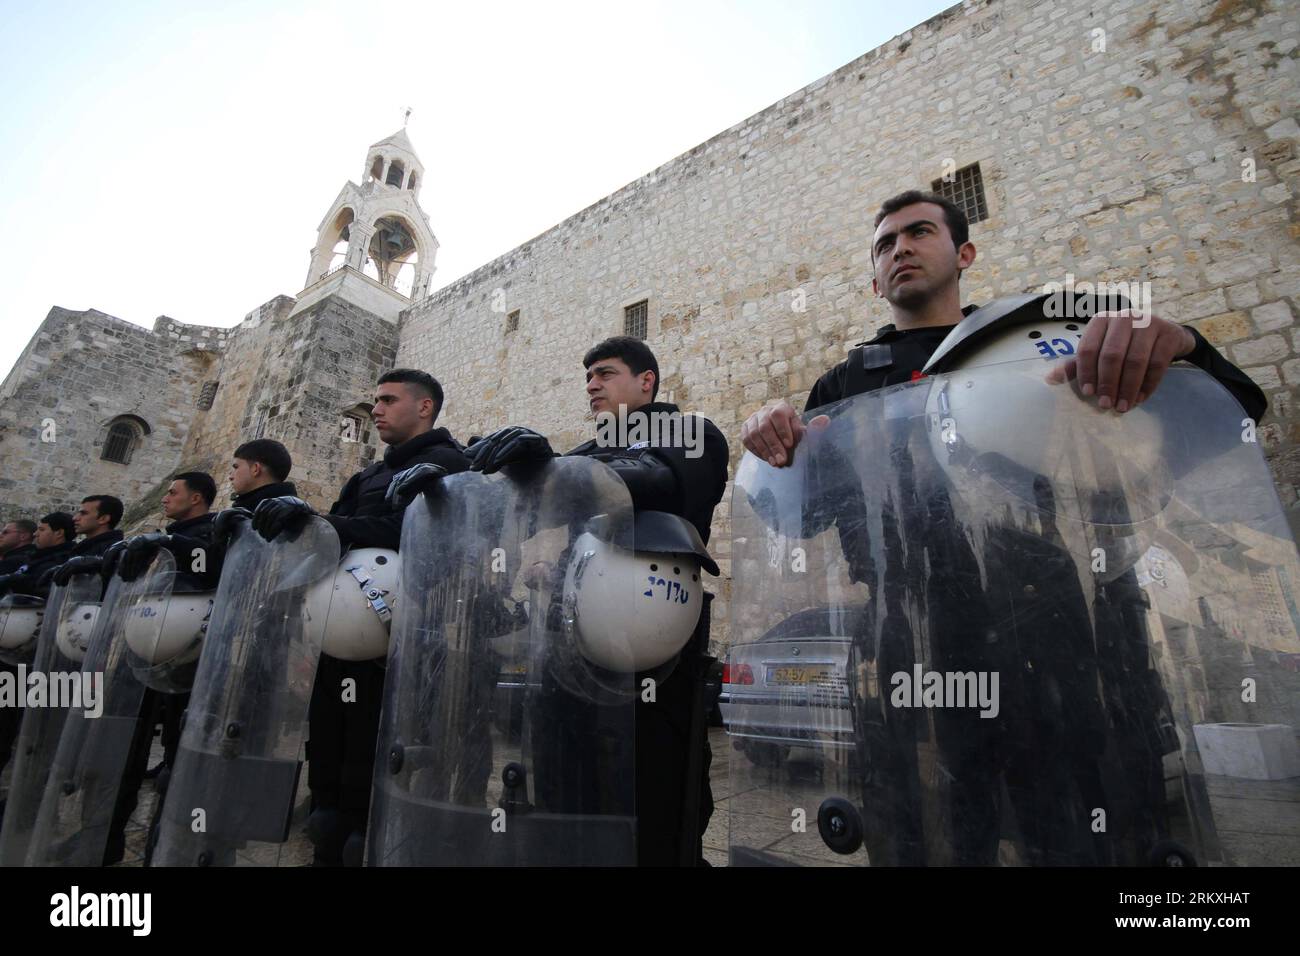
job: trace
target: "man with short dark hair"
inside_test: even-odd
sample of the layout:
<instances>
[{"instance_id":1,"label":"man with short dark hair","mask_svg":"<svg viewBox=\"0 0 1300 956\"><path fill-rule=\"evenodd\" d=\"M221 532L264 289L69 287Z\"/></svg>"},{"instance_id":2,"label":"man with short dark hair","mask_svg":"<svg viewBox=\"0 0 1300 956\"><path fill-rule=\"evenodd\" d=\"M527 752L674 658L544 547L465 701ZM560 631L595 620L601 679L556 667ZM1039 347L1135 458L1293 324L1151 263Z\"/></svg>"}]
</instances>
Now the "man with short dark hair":
<instances>
[{"instance_id":1,"label":"man with short dark hair","mask_svg":"<svg viewBox=\"0 0 1300 956\"><path fill-rule=\"evenodd\" d=\"M597 436L567 453L592 458L607 464L626 485L635 511L660 511L683 518L694 527L704 545L709 541L714 510L722 498L727 480L728 451L725 439L713 423L697 415L696 443L672 441L672 429L647 428L644 442L628 438L625 446L610 429L602 435L601 423L620 422L625 436L632 436L632 422L684 418L675 404L657 401L660 369L653 351L640 339L618 335L600 342L582 356L589 407L598 420ZM704 700L708 666L710 596L707 592L700 620L674 671L656 687L654 699L636 698L636 765L637 863L641 866L697 865L703 862L702 839L714 806L708 776L711 760L706 723L713 702ZM509 427L496 432L469 448L474 469L489 474L511 464L545 460L555 455L545 437L527 428ZM698 780L692 780L693 767L699 771Z\"/></svg>"},{"instance_id":2,"label":"man with short dark hair","mask_svg":"<svg viewBox=\"0 0 1300 956\"><path fill-rule=\"evenodd\" d=\"M163 514L171 521L163 532L152 532L135 536L128 541L119 563L123 579L132 580L148 567L160 548L166 548L175 558L179 583L183 582L190 590L206 590L215 587L220 574L220 562L218 557L209 553L214 537L214 516L209 509L216 496L215 480L205 472L190 471L177 474L170 483L162 499Z\"/></svg>"},{"instance_id":3,"label":"man with short dark hair","mask_svg":"<svg viewBox=\"0 0 1300 956\"><path fill-rule=\"evenodd\" d=\"M322 653L310 704L308 754L313 813L308 828L315 845L315 865L360 864L368 815L386 661L343 661ZM384 497L394 473L420 463L435 465L445 474L468 470L469 462L447 429L433 427L443 407L443 389L429 373L412 369L395 369L379 377L371 417L382 440L389 446L382 458L349 479L325 518L338 534L342 548L399 548L403 513L391 509ZM262 501L255 510L254 527L268 540L306 520L314 511L298 497L284 496Z\"/></svg>"},{"instance_id":4,"label":"man with short dark hair","mask_svg":"<svg viewBox=\"0 0 1300 956\"><path fill-rule=\"evenodd\" d=\"M162 499L163 513L170 521L165 531L137 535L128 540L118 563L118 571L125 580L134 580L150 566L160 549L166 548L174 557L177 570L172 591L205 591L215 589L220 576L222 555L213 546L215 517L209 509L217 494L214 479L205 472L188 471L175 475ZM141 717L124 774L105 851L105 866L118 861L125 855L125 826L136 807L139 787L145 778L159 777L173 763L180 736L180 719L190 700L189 693L161 693L146 687L140 710ZM160 764L146 772L154 725L162 724L163 759ZM70 572L67 564L56 575L56 579ZM153 816L156 824L161 807L161 798ZM153 847L150 839L146 859Z\"/></svg>"},{"instance_id":5,"label":"man with short dark hair","mask_svg":"<svg viewBox=\"0 0 1300 956\"><path fill-rule=\"evenodd\" d=\"M278 441L262 438L243 443L234 451L229 476L233 492L232 507L254 510L261 501L276 497L297 496L296 488L287 480L292 468L292 459L286 447Z\"/></svg>"},{"instance_id":6,"label":"man with short dark hair","mask_svg":"<svg viewBox=\"0 0 1300 956\"><path fill-rule=\"evenodd\" d=\"M49 584L47 574L68 559L73 554L75 530L73 516L64 512L53 512L40 519L34 537L35 550L25 563L0 579L0 596L6 593L47 596Z\"/></svg>"},{"instance_id":7,"label":"man with short dark hair","mask_svg":"<svg viewBox=\"0 0 1300 956\"><path fill-rule=\"evenodd\" d=\"M9 594L20 594L48 598L52 572L72 555L73 547L74 525L72 516L63 512L54 512L43 517L38 524L34 536L34 548L21 564L0 578L0 597ZM19 724L21 711L16 708L0 708L0 770L7 764ZM16 674L8 665L0 665L0 669Z\"/></svg>"},{"instance_id":8,"label":"man with short dark hair","mask_svg":"<svg viewBox=\"0 0 1300 956\"><path fill-rule=\"evenodd\" d=\"M176 520L184 520L184 513L190 513L191 518L207 512L215 502L217 491L216 483L213 477L205 472L188 471L178 473L164 498L164 513ZM168 500L172 496L179 501L174 507L169 507ZM175 482L181 483L178 487Z\"/></svg>"},{"instance_id":9,"label":"man with short dark hair","mask_svg":"<svg viewBox=\"0 0 1300 956\"><path fill-rule=\"evenodd\" d=\"M122 505L122 499L111 495L89 495L81 499L81 506L72 517L77 533L83 537L72 550L73 557L83 557L89 555L101 556L113 545L122 540L122 532L117 530L117 525L125 511Z\"/></svg>"},{"instance_id":10,"label":"man with short dark hair","mask_svg":"<svg viewBox=\"0 0 1300 956\"><path fill-rule=\"evenodd\" d=\"M805 404L806 412L861 393L908 381L920 371L943 339L975 306L960 307L959 275L977 258L965 215L949 199L912 189L886 200L875 218L876 229L871 252L874 269L873 290L890 303L894 322L883 327L874 338L855 347L847 358L823 375L814 385ZM1182 360L1203 368L1228 388L1250 416L1258 421L1267 405L1262 391L1242 372L1221 356L1196 329L1153 316L1140 328L1130 312L1097 313L1086 325L1077 358L1063 363L1062 371L1076 378L1084 396L1096 399L1099 408L1124 412L1150 396L1173 361ZM745 448L778 468L787 465L806 428L789 402L781 398L750 416L741 429ZM1042 304L1034 300L1026 307L1041 312Z\"/></svg>"},{"instance_id":11,"label":"man with short dark hair","mask_svg":"<svg viewBox=\"0 0 1300 956\"><path fill-rule=\"evenodd\" d=\"M38 525L25 519L9 523L4 530L7 539L20 541L27 539L33 543L11 548L7 553L11 560L4 562L5 572L0 575L0 597L9 594L29 594L46 598L49 586L41 583L46 573L64 560L71 553L73 528L71 516L65 513L54 513L45 516ZM0 707L0 771L5 767L12 752L12 746L18 732L22 711L18 708ZM6 664L0 664L0 669L15 680L18 671ZM16 533L10 533L12 527Z\"/></svg>"},{"instance_id":12,"label":"man with short dark hair","mask_svg":"<svg viewBox=\"0 0 1300 956\"><path fill-rule=\"evenodd\" d=\"M35 550L33 538L36 530L36 523L28 519L18 519L7 523L0 532L0 575L11 573L26 562Z\"/></svg>"},{"instance_id":13,"label":"man with short dark hair","mask_svg":"<svg viewBox=\"0 0 1300 956\"><path fill-rule=\"evenodd\" d=\"M913 420L903 415L879 426L893 444L871 468L905 470L908 493L888 502L881 519L881 540L868 543L853 480L803 514L805 538L835 524L853 581L866 584L889 612L889 628L869 626L853 636L856 654L882 676L908 672L923 659L951 672L994 671L1031 689L1007 693L1003 717L970 723L955 711L937 710L929 730L921 718L850 681L857 762L862 771L865 843L872 863L922 865L931 860L922 805L923 776L915 742L928 734L944 772L951 862L962 865L995 863L1006 817L1014 816L1024 835L1020 851L1029 862L1095 866L1120 851L1090 830L1061 823L1068 787L1048 780L1050 771L1069 779L1084 800L1094 800L1106 744L1130 776L1124 798L1140 810L1149 832L1129 836L1139 844L1160 830L1165 799L1161 768L1164 691L1150 661L1142 592L1132 569L1093 584L1089 601L1074 557L1050 531L1027 532L1013 523L984 529L980 551L962 522L943 459L918 459L911 451ZM975 306L961 307L960 275L977 257L962 210L942 197L910 190L886 201L875 218L873 290L889 303L894 321L815 382L804 414L855 396L921 379L934 353ZM1045 376L1048 382L1076 381L1083 400L1122 415L1151 397L1173 361L1188 361L1213 375L1256 421L1267 407L1263 392L1193 329L1124 307L1098 312L1093 301L1078 339ZM828 415L805 421L782 399L751 415L741 429L744 448L776 468L789 467L808 430L829 423ZM973 331L1055 318L1043 296L992 304ZM1035 758L1048 750L1049 728L1068 743L1049 772ZM810 475L844 469L827 456L807 465ZM1044 478L1033 485L1045 501L1053 492ZM1054 602L1039 609L1038 594Z\"/></svg>"},{"instance_id":14,"label":"man with short dark hair","mask_svg":"<svg viewBox=\"0 0 1300 956\"><path fill-rule=\"evenodd\" d=\"M53 581L61 586L66 586L74 575L86 573L98 572L103 568L106 555L112 548L115 554L122 549L113 547L124 540L123 533L116 527L124 513L123 503L116 496L102 495L94 495L85 497L73 518L76 531L85 537L72 548L69 558L53 572Z\"/></svg>"}]
</instances>

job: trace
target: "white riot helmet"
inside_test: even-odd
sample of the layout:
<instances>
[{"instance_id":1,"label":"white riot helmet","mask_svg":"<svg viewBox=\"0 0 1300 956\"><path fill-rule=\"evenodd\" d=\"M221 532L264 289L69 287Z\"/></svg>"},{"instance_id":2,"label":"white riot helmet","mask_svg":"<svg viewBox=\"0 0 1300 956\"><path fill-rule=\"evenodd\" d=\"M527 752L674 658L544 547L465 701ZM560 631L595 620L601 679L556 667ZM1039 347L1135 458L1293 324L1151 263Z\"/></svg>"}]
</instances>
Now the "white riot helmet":
<instances>
[{"instance_id":1,"label":"white riot helmet","mask_svg":"<svg viewBox=\"0 0 1300 956\"><path fill-rule=\"evenodd\" d=\"M993 324L970 335L960 325L939 348L925 370L934 375L927 402L929 435L939 459L955 477L987 476L1034 502L1031 490L1039 475L1048 479L1056 508L1062 513L1095 521L1097 501L1106 496L1122 501L1129 513L1113 515L1115 524L1125 525L1149 519L1167 503L1170 488L1162 456L1162 430L1157 418L1140 405L1121 416L1081 397L1074 382L1050 384L1045 380L1052 363L1074 356L1086 322L1043 318L1018 324ZM961 348L940 355L951 340Z\"/></svg>"},{"instance_id":2,"label":"white riot helmet","mask_svg":"<svg viewBox=\"0 0 1300 956\"><path fill-rule=\"evenodd\" d=\"M345 553L335 574L324 577L311 586L306 599L307 625L316 630L324 652L340 660L359 661L387 657L392 613L398 594L400 567L398 552L386 549L364 548Z\"/></svg>"},{"instance_id":3,"label":"white riot helmet","mask_svg":"<svg viewBox=\"0 0 1300 956\"><path fill-rule=\"evenodd\" d=\"M634 553L615 547L586 531L575 540L564 584L565 624L583 657L599 667L616 672L643 672L667 663L685 647L697 626L704 603L702 570L717 576L718 569L693 525L678 516L656 511L640 511L635 515Z\"/></svg>"},{"instance_id":4,"label":"white riot helmet","mask_svg":"<svg viewBox=\"0 0 1300 956\"><path fill-rule=\"evenodd\" d=\"M128 647L136 658L134 665L139 678L147 686L166 691L184 690L192 678L186 668L198 660L213 608L214 591L172 592L169 596L147 597L132 605L126 612L124 635Z\"/></svg>"},{"instance_id":5,"label":"white riot helmet","mask_svg":"<svg viewBox=\"0 0 1300 956\"><path fill-rule=\"evenodd\" d=\"M44 613L44 602L39 598L26 595L9 595L0 601L0 660L12 663L30 660L34 651Z\"/></svg>"},{"instance_id":6,"label":"white riot helmet","mask_svg":"<svg viewBox=\"0 0 1300 956\"><path fill-rule=\"evenodd\" d=\"M84 662L92 633L101 608L100 602L85 602L75 606L62 619L56 631L55 640L60 652L74 663Z\"/></svg>"}]
</instances>

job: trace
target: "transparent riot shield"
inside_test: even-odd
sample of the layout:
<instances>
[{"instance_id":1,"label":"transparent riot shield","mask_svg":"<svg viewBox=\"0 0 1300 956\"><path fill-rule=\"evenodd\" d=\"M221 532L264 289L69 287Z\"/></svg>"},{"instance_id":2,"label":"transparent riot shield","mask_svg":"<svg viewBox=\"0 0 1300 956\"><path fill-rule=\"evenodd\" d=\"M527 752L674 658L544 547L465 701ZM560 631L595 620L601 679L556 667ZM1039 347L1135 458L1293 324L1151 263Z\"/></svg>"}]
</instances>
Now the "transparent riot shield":
<instances>
[{"instance_id":1,"label":"transparent riot shield","mask_svg":"<svg viewBox=\"0 0 1300 956\"><path fill-rule=\"evenodd\" d=\"M165 624L165 609L177 568L170 553L163 550L137 579L127 583L116 577L111 581L96 619L81 666L80 684L91 698L69 708L39 810L28 853L29 866L98 866L102 863L125 770L140 721L145 690L130 666L126 635L128 627L161 630ZM79 605L82 618L87 606Z\"/></svg>"},{"instance_id":2,"label":"transparent riot shield","mask_svg":"<svg viewBox=\"0 0 1300 956\"><path fill-rule=\"evenodd\" d=\"M338 536L327 522L314 517L294 536L283 534L268 544L244 521L238 525L228 548L167 791L164 795L153 866L275 865L292 862L284 856L302 763L308 705L319 659L324 621L312 623L307 610L314 587L321 597L310 605L326 616L340 549Z\"/></svg>"},{"instance_id":3,"label":"transparent riot shield","mask_svg":"<svg viewBox=\"0 0 1300 956\"><path fill-rule=\"evenodd\" d=\"M523 476L457 474L406 508L402 537L402 601L395 612L375 773L367 852L370 865L459 865L492 866L623 865L635 864L634 674L603 670L586 658L576 615L581 589L600 587L602 546L631 547L631 503L623 483L605 465L582 458L559 458ZM594 635L606 622L582 621L583 634Z\"/></svg>"},{"instance_id":4,"label":"transparent riot shield","mask_svg":"<svg viewBox=\"0 0 1300 956\"><path fill-rule=\"evenodd\" d=\"M178 574L165 604L139 606L127 622L125 635L129 665L142 686L166 694L185 694L191 690L200 659L203 641L210 623L214 604L214 591L197 590L188 575ZM154 612L166 614L165 627L156 627L153 618Z\"/></svg>"},{"instance_id":5,"label":"transparent riot shield","mask_svg":"<svg viewBox=\"0 0 1300 956\"><path fill-rule=\"evenodd\" d=\"M81 659L64 652L71 645L58 639L60 632L66 634L75 619L83 620L91 608L97 609L101 598L102 582L98 573L73 576L67 587L52 587L30 671L46 686L47 694L41 706L29 708L24 714L13 757L13 774L0 835L0 866L22 866L26 861L28 848L42 797L77 684L84 695L86 685L82 682Z\"/></svg>"},{"instance_id":6,"label":"transparent riot shield","mask_svg":"<svg viewBox=\"0 0 1300 956\"><path fill-rule=\"evenodd\" d=\"M775 469L748 455L737 472L732 512L733 614L721 711L735 750L731 761L730 858L733 865L1262 865L1300 863L1297 663L1300 659L1297 554L1252 427L1228 392L1199 369L1172 368L1154 395L1125 416L1099 410L1070 384L1046 384L1047 363L1034 360L949 373L862 396L819 410L789 468Z\"/></svg>"},{"instance_id":7,"label":"transparent riot shield","mask_svg":"<svg viewBox=\"0 0 1300 956\"><path fill-rule=\"evenodd\" d=\"M6 594L0 601L0 662L12 665L30 665L33 661L47 608L47 601L39 597L19 594ZM56 589L51 590L50 603L54 602Z\"/></svg>"}]
</instances>

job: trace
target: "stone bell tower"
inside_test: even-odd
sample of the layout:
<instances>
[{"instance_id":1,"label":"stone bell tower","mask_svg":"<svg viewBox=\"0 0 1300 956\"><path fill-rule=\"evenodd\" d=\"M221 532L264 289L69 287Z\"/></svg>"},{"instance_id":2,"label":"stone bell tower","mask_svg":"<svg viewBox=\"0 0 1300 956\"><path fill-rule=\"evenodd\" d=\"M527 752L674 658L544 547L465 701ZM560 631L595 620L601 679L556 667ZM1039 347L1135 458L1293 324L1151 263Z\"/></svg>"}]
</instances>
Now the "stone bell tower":
<instances>
[{"instance_id":1,"label":"stone bell tower","mask_svg":"<svg viewBox=\"0 0 1300 956\"><path fill-rule=\"evenodd\" d=\"M346 182L321 222L304 290L297 298L297 311L335 294L395 323L399 312L426 295L434 271L438 242L418 201L425 170L404 128L368 147L361 185Z\"/></svg>"}]
</instances>

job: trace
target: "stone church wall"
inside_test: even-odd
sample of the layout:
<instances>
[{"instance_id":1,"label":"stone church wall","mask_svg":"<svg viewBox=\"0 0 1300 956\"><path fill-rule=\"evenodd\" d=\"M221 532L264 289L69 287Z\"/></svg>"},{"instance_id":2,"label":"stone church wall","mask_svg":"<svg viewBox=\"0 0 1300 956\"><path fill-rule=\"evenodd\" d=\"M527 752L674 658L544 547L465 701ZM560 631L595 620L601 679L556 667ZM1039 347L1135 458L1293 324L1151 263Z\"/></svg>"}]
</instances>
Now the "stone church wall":
<instances>
[{"instance_id":1,"label":"stone church wall","mask_svg":"<svg viewBox=\"0 0 1300 956\"><path fill-rule=\"evenodd\" d=\"M1260 434L1285 506L1296 513L1300 447L1294 402L1300 379L1300 334L1293 325L1300 298L1300 253L1293 198L1300 186L1297 61L1300 21L1284 2L1101 2L1089 5L1001 1L958 5L733 127L434 294L404 313L398 363L428 368L448 389L446 424L460 437L517 422L542 430L558 448L590 436L580 357L594 341L623 331L624 306L648 299L648 341L660 360L663 390L684 407L712 417L730 441L733 473L741 452L739 426L750 413L779 396L801 405L815 379L888 319L887 306L872 295L870 248L874 213L884 199L907 188L927 188L947 172L979 163L990 217L971 229L980 256L962 280L964 302L977 302L1068 280L1149 282L1155 314L1193 324L1267 390L1271 407ZM712 547L727 566L729 496L716 514ZM518 329L507 331L507 314L518 309Z\"/></svg>"},{"instance_id":2,"label":"stone church wall","mask_svg":"<svg viewBox=\"0 0 1300 956\"><path fill-rule=\"evenodd\" d=\"M129 503L145 495L170 473L180 455L213 363L220 354L228 330L185 325L162 316L150 330L94 310L79 312L53 307L0 392L0 513L6 520L22 516L38 517L53 510L72 510L89 493L112 493ZM102 460L109 423L123 414L139 417L149 428L126 464Z\"/></svg>"}]
</instances>

